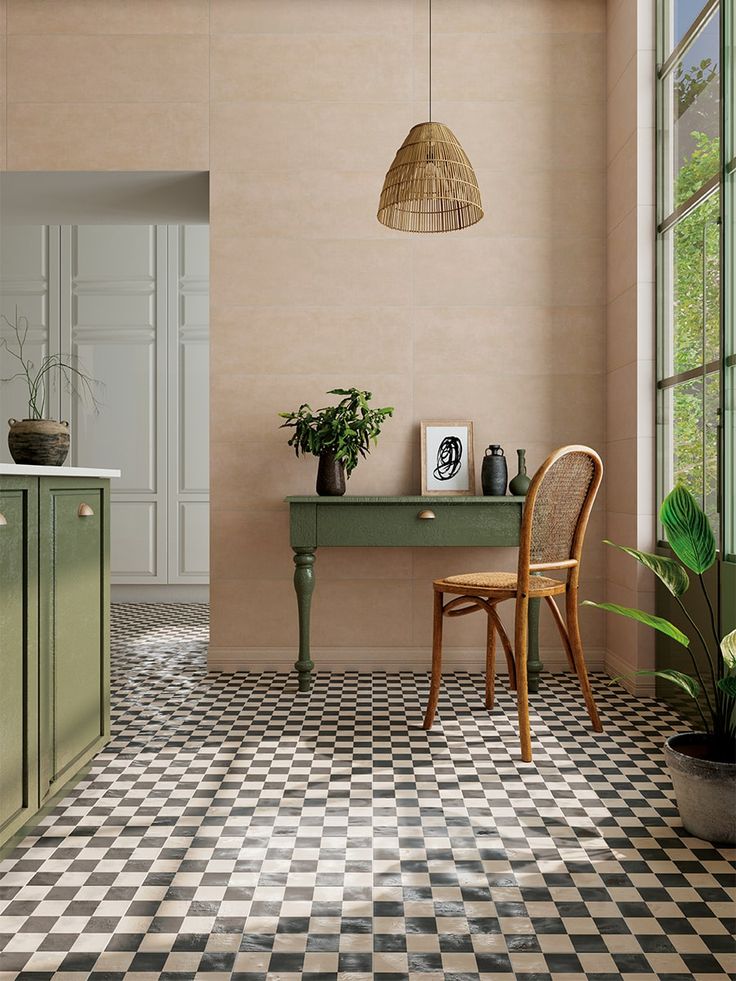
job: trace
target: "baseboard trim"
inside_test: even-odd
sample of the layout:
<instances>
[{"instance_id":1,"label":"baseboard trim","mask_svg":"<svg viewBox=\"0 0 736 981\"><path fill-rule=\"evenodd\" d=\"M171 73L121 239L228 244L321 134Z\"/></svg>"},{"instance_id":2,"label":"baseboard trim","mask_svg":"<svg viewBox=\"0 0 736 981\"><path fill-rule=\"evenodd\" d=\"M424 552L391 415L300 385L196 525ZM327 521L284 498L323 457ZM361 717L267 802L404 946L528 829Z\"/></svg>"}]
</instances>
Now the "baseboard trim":
<instances>
[{"instance_id":1,"label":"baseboard trim","mask_svg":"<svg viewBox=\"0 0 736 981\"><path fill-rule=\"evenodd\" d=\"M367 672L374 671L398 672L403 671L427 672L430 665L430 651L426 646L405 648L341 648L319 647L312 649L312 657L318 670ZM208 669L213 671L233 672L237 671L292 670L297 655L293 648L230 648L209 646ZM446 647L443 653L443 670L448 671L483 671L485 666L485 651L480 648L460 648ZM569 668L564 653L555 647L539 651L545 670L554 673L567 672ZM585 652L589 671L604 672L605 656L603 649L590 649ZM505 657L500 649L497 653L497 666L499 673L506 673Z\"/></svg>"},{"instance_id":2,"label":"baseboard trim","mask_svg":"<svg viewBox=\"0 0 736 981\"><path fill-rule=\"evenodd\" d=\"M611 678L615 678L631 695L646 697L656 697L656 679L650 675L636 675L630 663L614 652L605 651L605 671Z\"/></svg>"},{"instance_id":3,"label":"baseboard trim","mask_svg":"<svg viewBox=\"0 0 736 981\"><path fill-rule=\"evenodd\" d=\"M183 584L111 584L111 603L160 603L164 604L181 603L188 603L205 604L209 603L209 586L205 584Z\"/></svg>"}]
</instances>

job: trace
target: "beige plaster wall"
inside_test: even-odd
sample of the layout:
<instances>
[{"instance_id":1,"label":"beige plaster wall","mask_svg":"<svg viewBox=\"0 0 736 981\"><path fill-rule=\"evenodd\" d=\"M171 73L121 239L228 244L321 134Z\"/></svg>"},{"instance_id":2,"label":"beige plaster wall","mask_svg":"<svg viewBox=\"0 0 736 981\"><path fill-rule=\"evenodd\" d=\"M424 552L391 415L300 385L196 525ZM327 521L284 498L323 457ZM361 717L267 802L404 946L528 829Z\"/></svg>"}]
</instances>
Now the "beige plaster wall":
<instances>
[{"instance_id":1,"label":"beige plaster wall","mask_svg":"<svg viewBox=\"0 0 736 981\"><path fill-rule=\"evenodd\" d=\"M426 6L422 0L187 0L8 0L8 91L7 166L11 169L211 170L211 312L212 666L288 666L295 657L296 628L285 494L312 492L316 462L290 456L275 413L306 401L323 405L327 388L358 384L397 410L372 457L357 469L348 487L351 493L410 493L419 491L418 424L423 417L466 417L475 420L477 458L489 442L527 447L531 469L556 445L579 440L601 448L604 440L605 184L605 1L592 0L434 0L434 115L455 130L476 168L487 213L483 223L461 234L423 237L391 232L378 224L374 215L383 175L410 125L427 117ZM426 667L431 615L431 577L469 569L514 566L513 551L324 550L318 557L312 640L319 664ZM583 578L586 595L603 595L603 501L591 523ZM465 617L448 625L448 655L469 666L481 649L483 625ZM592 664L602 666L604 617L585 611L584 634ZM563 660L546 617L541 639L549 662Z\"/></svg>"},{"instance_id":2,"label":"beige plaster wall","mask_svg":"<svg viewBox=\"0 0 736 981\"><path fill-rule=\"evenodd\" d=\"M607 275L606 380L607 538L652 552L655 545L655 213L654 180L655 108L655 43L654 4L635 0L609 0L607 15ZM607 622L606 664L610 674L630 674L632 669L653 667L654 649L652 631L613 615ZM654 612L654 577L621 553L609 548L606 553L606 593L609 601ZM653 692L652 678L627 679L628 686L641 692Z\"/></svg>"},{"instance_id":3,"label":"beige plaster wall","mask_svg":"<svg viewBox=\"0 0 736 981\"><path fill-rule=\"evenodd\" d=\"M13 170L207 170L209 166L209 2L203 0L37 0L7 0L7 168Z\"/></svg>"},{"instance_id":4,"label":"beige plaster wall","mask_svg":"<svg viewBox=\"0 0 736 981\"><path fill-rule=\"evenodd\" d=\"M6 48L7 37L6 32L6 23L7 19L6 0L0 0L0 169L6 169Z\"/></svg>"}]
</instances>

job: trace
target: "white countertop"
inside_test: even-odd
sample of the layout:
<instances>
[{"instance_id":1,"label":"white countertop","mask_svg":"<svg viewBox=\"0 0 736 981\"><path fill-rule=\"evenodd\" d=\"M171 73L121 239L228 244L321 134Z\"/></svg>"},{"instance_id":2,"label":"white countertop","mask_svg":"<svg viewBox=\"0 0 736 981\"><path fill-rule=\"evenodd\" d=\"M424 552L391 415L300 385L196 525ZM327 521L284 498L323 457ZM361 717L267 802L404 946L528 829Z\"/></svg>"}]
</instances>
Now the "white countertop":
<instances>
[{"instance_id":1,"label":"white countertop","mask_svg":"<svg viewBox=\"0 0 736 981\"><path fill-rule=\"evenodd\" d=\"M41 466L10 464L0 463L0 476L38 476L71 477L120 478L121 470L115 470L79 467L65 466Z\"/></svg>"}]
</instances>

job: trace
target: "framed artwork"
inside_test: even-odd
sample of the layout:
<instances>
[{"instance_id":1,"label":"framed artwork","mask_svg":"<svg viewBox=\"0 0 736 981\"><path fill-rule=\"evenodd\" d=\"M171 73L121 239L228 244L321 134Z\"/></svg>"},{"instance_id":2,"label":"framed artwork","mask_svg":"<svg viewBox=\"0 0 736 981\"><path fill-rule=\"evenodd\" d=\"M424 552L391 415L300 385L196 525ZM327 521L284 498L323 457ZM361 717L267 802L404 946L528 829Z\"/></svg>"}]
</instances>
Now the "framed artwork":
<instances>
[{"instance_id":1,"label":"framed artwork","mask_svg":"<svg viewBox=\"0 0 736 981\"><path fill-rule=\"evenodd\" d=\"M475 479L473 445L473 425L472 421L456 420L445 421L439 420L421 421L421 495L467 495L471 496L475 494Z\"/></svg>"}]
</instances>

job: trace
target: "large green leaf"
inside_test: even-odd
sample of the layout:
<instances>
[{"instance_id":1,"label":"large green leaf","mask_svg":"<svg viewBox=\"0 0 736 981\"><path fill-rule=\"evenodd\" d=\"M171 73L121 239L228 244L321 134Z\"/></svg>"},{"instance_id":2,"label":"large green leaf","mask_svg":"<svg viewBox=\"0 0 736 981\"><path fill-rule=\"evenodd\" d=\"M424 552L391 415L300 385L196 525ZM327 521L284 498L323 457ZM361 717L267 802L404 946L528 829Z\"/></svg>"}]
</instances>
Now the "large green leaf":
<instances>
[{"instance_id":1,"label":"large green leaf","mask_svg":"<svg viewBox=\"0 0 736 981\"><path fill-rule=\"evenodd\" d=\"M605 543L611 545L631 556L653 572L667 588L673 596L678 597L684 594L689 587L689 578L684 568L677 562L670 558L640 551L629 547L619 545L606 539Z\"/></svg>"},{"instance_id":2,"label":"large green leaf","mask_svg":"<svg viewBox=\"0 0 736 981\"><path fill-rule=\"evenodd\" d=\"M651 627L668 636L684 646L689 647L689 638L675 626L667 620L634 608L625 607L614 603L603 602L599 603L588 600L585 600L582 605L595 607L610 612L616 613Z\"/></svg>"},{"instance_id":3,"label":"large green leaf","mask_svg":"<svg viewBox=\"0 0 736 981\"><path fill-rule=\"evenodd\" d=\"M660 669L656 670L641 670L636 672L637 675L646 675L660 677L678 686L683 689L693 698L697 698L701 689L696 679L691 676L673 669Z\"/></svg>"},{"instance_id":4,"label":"large green leaf","mask_svg":"<svg viewBox=\"0 0 736 981\"><path fill-rule=\"evenodd\" d=\"M736 676L730 676L719 679L717 682L718 687L731 697L736 698Z\"/></svg>"},{"instance_id":5,"label":"large green leaf","mask_svg":"<svg viewBox=\"0 0 736 981\"><path fill-rule=\"evenodd\" d=\"M668 542L679 559L692 571L701 574L713 565L716 557L716 541L708 519L691 494L683 485L678 484L667 496L663 502L660 511L660 518L665 529Z\"/></svg>"},{"instance_id":6,"label":"large green leaf","mask_svg":"<svg viewBox=\"0 0 736 981\"><path fill-rule=\"evenodd\" d=\"M720 645L724 663L730 669L736 668L736 629L723 637Z\"/></svg>"}]
</instances>

